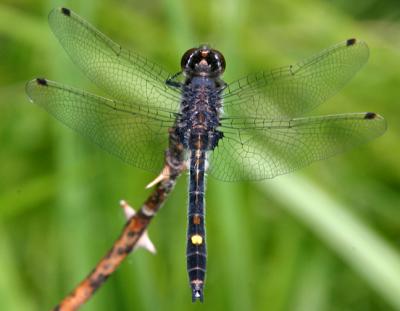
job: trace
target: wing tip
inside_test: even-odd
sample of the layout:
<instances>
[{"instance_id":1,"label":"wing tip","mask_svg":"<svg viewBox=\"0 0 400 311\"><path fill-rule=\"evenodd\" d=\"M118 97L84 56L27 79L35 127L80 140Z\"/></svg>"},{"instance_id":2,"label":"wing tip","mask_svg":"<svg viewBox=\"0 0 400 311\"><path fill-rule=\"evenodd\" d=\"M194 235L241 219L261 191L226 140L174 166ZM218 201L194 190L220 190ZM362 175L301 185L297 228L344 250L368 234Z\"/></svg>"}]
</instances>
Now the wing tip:
<instances>
[{"instance_id":1,"label":"wing tip","mask_svg":"<svg viewBox=\"0 0 400 311\"><path fill-rule=\"evenodd\" d=\"M33 104L34 100L33 97L35 85L40 87L44 86L47 87L48 85L48 80L44 78L35 78L35 79L28 81L25 86L25 91L29 98L30 102L32 102Z\"/></svg>"},{"instance_id":2,"label":"wing tip","mask_svg":"<svg viewBox=\"0 0 400 311\"><path fill-rule=\"evenodd\" d=\"M374 112L366 112L363 119L369 121L373 121L377 122L378 126L380 127L380 131L378 135L376 136L381 136L382 134L386 132L388 126L387 123L386 119L382 116Z\"/></svg>"}]
</instances>

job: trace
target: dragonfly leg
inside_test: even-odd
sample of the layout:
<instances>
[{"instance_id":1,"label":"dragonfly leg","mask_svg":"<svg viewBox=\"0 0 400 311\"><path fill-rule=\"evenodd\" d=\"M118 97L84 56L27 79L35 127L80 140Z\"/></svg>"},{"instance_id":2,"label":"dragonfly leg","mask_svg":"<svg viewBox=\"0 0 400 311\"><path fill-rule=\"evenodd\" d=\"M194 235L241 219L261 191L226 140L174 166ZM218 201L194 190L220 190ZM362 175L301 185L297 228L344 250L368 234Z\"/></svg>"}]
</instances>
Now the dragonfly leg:
<instances>
[{"instance_id":1,"label":"dragonfly leg","mask_svg":"<svg viewBox=\"0 0 400 311\"><path fill-rule=\"evenodd\" d=\"M176 80L181 74L182 76L182 71L178 72L177 73L170 77L165 81L166 85L172 88L180 88L182 87L182 83Z\"/></svg>"},{"instance_id":2,"label":"dragonfly leg","mask_svg":"<svg viewBox=\"0 0 400 311\"><path fill-rule=\"evenodd\" d=\"M228 86L228 84L221 80L221 84L218 86L218 90L221 94Z\"/></svg>"}]
</instances>

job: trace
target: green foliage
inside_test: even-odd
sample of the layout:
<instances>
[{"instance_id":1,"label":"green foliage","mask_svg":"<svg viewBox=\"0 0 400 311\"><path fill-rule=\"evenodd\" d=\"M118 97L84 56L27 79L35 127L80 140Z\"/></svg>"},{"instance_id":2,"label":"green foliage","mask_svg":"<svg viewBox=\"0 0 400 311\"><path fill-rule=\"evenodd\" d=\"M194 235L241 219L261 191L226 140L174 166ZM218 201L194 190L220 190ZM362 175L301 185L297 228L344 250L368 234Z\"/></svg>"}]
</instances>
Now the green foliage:
<instances>
[{"instance_id":1,"label":"green foliage","mask_svg":"<svg viewBox=\"0 0 400 311\"><path fill-rule=\"evenodd\" d=\"M82 310L258 310L331 311L400 310L400 272L399 235L400 229L399 92L400 27L397 1L391 1L344 1L304 0L300 1L226 1L97 1L68 1L69 6L116 41L149 57L173 72L177 71L181 54L190 47L206 41L223 52L227 60L226 82L249 73L288 64L350 37L363 38L371 48L370 62L341 93L312 114L375 111L386 117L390 128L384 136L349 153L315 164L294 174L259 183L223 183L208 178L207 198L208 272L204 305L191 303L185 264L186 196L186 177L181 178L176 190L151 225L150 235L158 250L156 257L140 249L130 257ZM137 208L150 193L143 188L154 176L121 163L78 136L28 101L24 92L24 83L34 77L41 76L99 93L73 65L50 32L46 16L52 7L64 4L58 1L4 0L0 3L0 265L0 310L43 310L52 307L85 276L118 236L125 221L117 202L124 197Z\"/></svg>"}]
</instances>

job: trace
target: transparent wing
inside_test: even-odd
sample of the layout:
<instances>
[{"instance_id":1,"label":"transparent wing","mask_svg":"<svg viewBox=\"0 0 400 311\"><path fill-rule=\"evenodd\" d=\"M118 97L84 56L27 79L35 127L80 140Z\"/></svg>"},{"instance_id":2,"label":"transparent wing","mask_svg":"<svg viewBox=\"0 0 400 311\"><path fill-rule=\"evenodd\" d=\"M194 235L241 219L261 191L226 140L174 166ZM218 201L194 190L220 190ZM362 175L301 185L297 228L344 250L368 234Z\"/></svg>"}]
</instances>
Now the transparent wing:
<instances>
[{"instance_id":1,"label":"transparent wing","mask_svg":"<svg viewBox=\"0 0 400 311\"><path fill-rule=\"evenodd\" d=\"M374 113L356 113L336 115L293 119L288 121L273 121L258 119L250 119L223 120L221 129L224 133L224 138L219 142L218 146L210 155L210 162L209 173L218 179L227 181L250 180L258 180L270 178L287 173L305 166L315 161L324 159L368 141L383 134L386 129L386 122L384 118Z\"/></svg>"},{"instance_id":2,"label":"transparent wing","mask_svg":"<svg viewBox=\"0 0 400 311\"><path fill-rule=\"evenodd\" d=\"M270 72L262 72L250 75L233 83L225 90L224 101L224 110L228 116L256 116L260 118L273 119L287 119L299 116L319 105L339 91L367 61L369 54L368 47L365 42L350 39L345 42L340 43L294 65L277 69Z\"/></svg>"},{"instance_id":3,"label":"transparent wing","mask_svg":"<svg viewBox=\"0 0 400 311\"><path fill-rule=\"evenodd\" d=\"M169 74L157 65L136 53L124 49L69 9L63 8L56 8L49 13L49 23L52 30L59 41L75 64L80 67L92 82L105 91L112 97L128 104L145 103L150 106L173 111L178 110L180 100L179 91L171 89L164 84Z\"/></svg>"},{"instance_id":4,"label":"transparent wing","mask_svg":"<svg viewBox=\"0 0 400 311\"><path fill-rule=\"evenodd\" d=\"M26 91L32 101L42 107L59 120L65 124L91 140L104 149L120 158L124 161L135 166L158 173L164 165L164 155L168 142L168 129L173 123L175 115L156 111L148 107L128 105L121 102L100 97L44 79L36 79L27 83Z\"/></svg>"}]
</instances>

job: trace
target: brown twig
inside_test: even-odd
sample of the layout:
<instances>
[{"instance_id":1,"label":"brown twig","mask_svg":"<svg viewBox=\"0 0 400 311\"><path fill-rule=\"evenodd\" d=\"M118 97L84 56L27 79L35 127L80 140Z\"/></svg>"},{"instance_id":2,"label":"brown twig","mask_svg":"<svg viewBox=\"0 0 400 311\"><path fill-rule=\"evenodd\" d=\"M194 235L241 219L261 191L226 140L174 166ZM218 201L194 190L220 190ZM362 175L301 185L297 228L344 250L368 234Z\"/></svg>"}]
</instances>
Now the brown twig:
<instances>
[{"instance_id":1,"label":"brown twig","mask_svg":"<svg viewBox=\"0 0 400 311\"><path fill-rule=\"evenodd\" d=\"M92 297L95 292L119 266L126 257L135 247L147 228L151 220L165 201L168 195L173 189L176 183L176 180L185 168L183 160L183 149L181 145L175 143L176 139L172 128L170 131L170 147L166 154L166 163L162 174L163 178L158 177L158 182L154 190L137 213L128 220L120 236L115 242L109 252L100 261L88 276L66 297L52 310L57 311L65 311L76 310Z\"/></svg>"}]
</instances>

